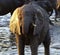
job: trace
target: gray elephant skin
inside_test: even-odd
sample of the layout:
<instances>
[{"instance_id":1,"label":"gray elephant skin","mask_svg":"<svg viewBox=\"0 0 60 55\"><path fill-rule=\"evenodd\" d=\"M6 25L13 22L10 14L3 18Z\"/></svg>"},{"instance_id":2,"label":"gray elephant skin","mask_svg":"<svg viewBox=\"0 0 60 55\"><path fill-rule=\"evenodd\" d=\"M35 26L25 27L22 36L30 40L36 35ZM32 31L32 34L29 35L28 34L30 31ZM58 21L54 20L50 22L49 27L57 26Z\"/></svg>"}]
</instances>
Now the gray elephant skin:
<instances>
[{"instance_id":1,"label":"gray elephant skin","mask_svg":"<svg viewBox=\"0 0 60 55\"><path fill-rule=\"evenodd\" d=\"M17 49L18 49L18 55L24 55L24 47L25 47L25 45L30 45L31 48L31 51L32 52L31 55L37 55L38 53L37 52L38 47L40 44L43 43L45 49L45 55L50 55L50 51L49 51L50 49L49 48L50 47L50 35L49 35L49 16L47 13L43 8L41 8L37 3L34 2L31 2L32 3L26 4L26 5L23 5L23 7L22 10L21 10L22 12L20 13L19 17L18 17L21 22L20 22L22 24L20 25L20 32L21 34L19 35L19 34L15 33L15 37L16 37L16 45L17 45ZM15 12L18 12L19 13L18 11L16 11L17 9L20 9L21 7L19 7L16 9ZM12 17L13 17L14 12L13 12ZM19 18L20 17L20 18ZM19 30L19 29L18 30Z\"/></svg>"}]
</instances>

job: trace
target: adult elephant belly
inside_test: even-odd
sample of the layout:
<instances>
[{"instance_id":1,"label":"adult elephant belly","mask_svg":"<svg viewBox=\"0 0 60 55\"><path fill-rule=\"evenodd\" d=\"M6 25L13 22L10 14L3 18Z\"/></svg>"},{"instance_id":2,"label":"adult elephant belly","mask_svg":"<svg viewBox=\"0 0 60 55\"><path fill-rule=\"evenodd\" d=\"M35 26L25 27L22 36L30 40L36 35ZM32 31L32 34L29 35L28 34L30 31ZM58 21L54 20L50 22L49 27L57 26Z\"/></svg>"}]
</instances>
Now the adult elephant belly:
<instances>
[{"instance_id":1,"label":"adult elephant belly","mask_svg":"<svg viewBox=\"0 0 60 55\"><path fill-rule=\"evenodd\" d=\"M1 0L0 3L0 15L4 15L10 12L12 13L16 8L23 5L24 3L24 1L22 0L23 1L19 0L21 1L17 0Z\"/></svg>"},{"instance_id":2,"label":"adult elephant belly","mask_svg":"<svg viewBox=\"0 0 60 55\"><path fill-rule=\"evenodd\" d=\"M12 8L11 6L13 6L13 4L12 0L1 0L0 3L0 15L4 15L10 12Z\"/></svg>"}]
</instances>

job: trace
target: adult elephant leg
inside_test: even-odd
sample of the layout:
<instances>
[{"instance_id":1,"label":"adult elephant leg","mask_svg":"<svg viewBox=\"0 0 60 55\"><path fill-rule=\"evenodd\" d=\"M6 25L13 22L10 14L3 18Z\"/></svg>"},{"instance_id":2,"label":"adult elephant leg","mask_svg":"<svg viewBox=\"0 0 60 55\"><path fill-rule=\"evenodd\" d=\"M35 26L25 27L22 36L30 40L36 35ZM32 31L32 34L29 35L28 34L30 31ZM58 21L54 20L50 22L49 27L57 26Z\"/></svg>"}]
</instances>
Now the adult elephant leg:
<instances>
[{"instance_id":1,"label":"adult elephant leg","mask_svg":"<svg viewBox=\"0 0 60 55\"><path fill-rule=\"evenodd\" d=\"M10 46L13 46L13 42L15 41L15 36L12 32L9 37L10 37L10 42L11 42Z\"/></svg>"},{"instance_id":2,"label":"adult elephant leg","mask_svg":"<svg viewBox=\"0 0 60 55\"><path fill-rule=\"evenodd\" d=\"M50 55L50 38L49 33L47 33L46 37L43 43L44 45L45 51L45 55Z\"/></svg>"},{"instance_id":3,"label":"adult elephant leg","mask_svg":"<svg viewBox=\"0 0 60 55\"><path fill-rule=\"evenodd\" d=\"M35 39L34 38L31 42L31 46L30 44L31 50L31 55L37 55L38 53L37 54L38 46L38 41Z\"/></svg>"},{"instance_id":4,"label":"adult elephant leg","mask_svg":"<svg viewBox=\"0 0 60 55\"><path fill-rule=\"evenodd\" d=\"M55 14L56 12L55 17L56 15L55 20L57 23L57 18L58 12L56 8L55 10Z\"/></svg>"},{"instance_id":5,"label":"adult elephant leg","mask_svg":"<svg viewBox=\"0 0 60 55\"><path fill-rule=\"evenodd\" d=\"M24 45L25 47L24 42L22 34L21 36L17 34L16 35L16 43L18 51L18 55L24 55Z\"/></svg>"}]
</instances>

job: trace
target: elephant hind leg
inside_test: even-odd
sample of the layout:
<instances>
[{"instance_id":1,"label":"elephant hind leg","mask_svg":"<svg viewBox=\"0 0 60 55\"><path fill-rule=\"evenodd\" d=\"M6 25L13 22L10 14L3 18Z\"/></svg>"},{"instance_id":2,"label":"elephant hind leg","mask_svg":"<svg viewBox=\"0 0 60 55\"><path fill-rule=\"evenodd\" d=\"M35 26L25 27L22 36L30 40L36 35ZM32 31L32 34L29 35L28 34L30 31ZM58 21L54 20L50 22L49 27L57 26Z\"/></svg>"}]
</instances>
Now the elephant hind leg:
<instances>
[{"instance_id":1,"label":"elephant hind leg","mask_svg":"<svg viewBox=\"0 0 60 55\"><path fill-rule=\"evenodd\" d=\"M16 35L16 43L18 51L18 55L24 55L24 48L25 44L24 46L24 41L22 37L23 36Z\"/></svg>"},{"instance_id":2,"label":"elephant hind leg","mask_svg":"<svg viewBox=\"0 0 60 55\"><path fill-rule=\"evenodd\" d=\"M45 50L45 55L50 55L50 38L49 33L48 33L43 43Z\"/></svg>"}]
</instances>

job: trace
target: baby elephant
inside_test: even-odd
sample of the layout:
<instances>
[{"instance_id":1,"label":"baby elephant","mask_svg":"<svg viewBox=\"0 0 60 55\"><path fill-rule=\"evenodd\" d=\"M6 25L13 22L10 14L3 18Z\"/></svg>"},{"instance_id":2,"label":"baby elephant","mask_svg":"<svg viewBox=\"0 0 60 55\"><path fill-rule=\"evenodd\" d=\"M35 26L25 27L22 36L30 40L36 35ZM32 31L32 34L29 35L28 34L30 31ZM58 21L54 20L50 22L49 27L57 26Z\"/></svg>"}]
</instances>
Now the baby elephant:
<instances>
[{"instance_id":1,"label":"baby elephant","mask_svg":"<svg viewBox=\"0 0 60 55\"><path fill-rule=\"evenodd\" d=\"M18 50L18 55L24 55L24 49L25 45L30 45L31 49L31 53L32 51L31 55L37 55L38 46L42 43L43 43L45 50L45 55L50 55L49 51L50 41L49 28L49 17L46 11L42 8L36 3L35 2L31 2L31 3L23 5L22 7L19 7L14 11L12 16L10 20L10 28L11 32L15 34L16 39L16 43Z\"/></svg>"}]
</instances>

